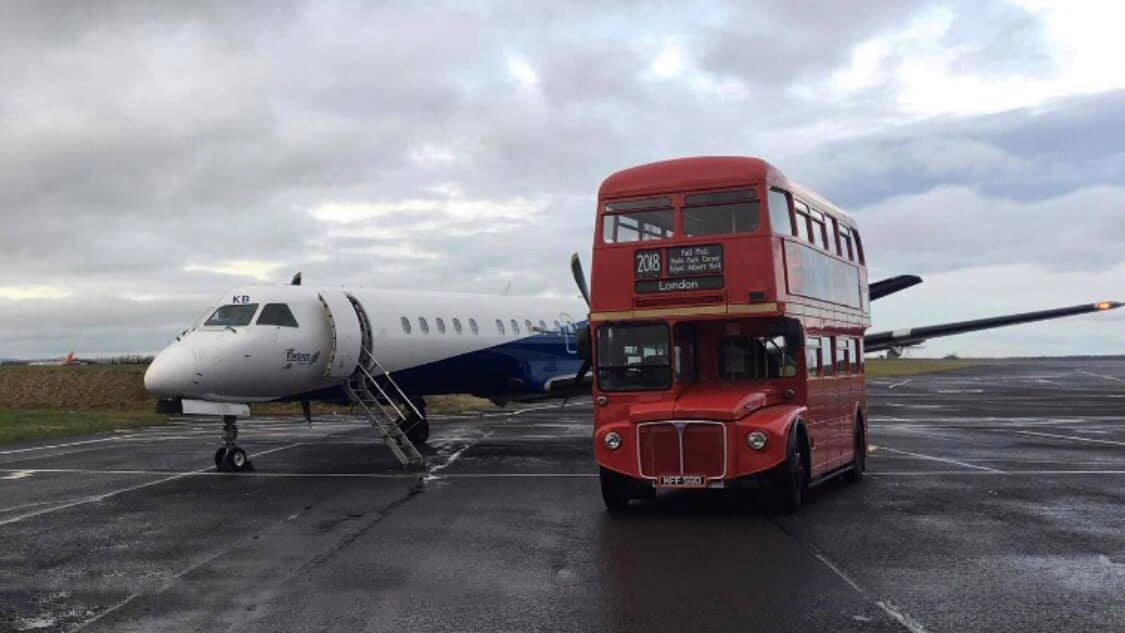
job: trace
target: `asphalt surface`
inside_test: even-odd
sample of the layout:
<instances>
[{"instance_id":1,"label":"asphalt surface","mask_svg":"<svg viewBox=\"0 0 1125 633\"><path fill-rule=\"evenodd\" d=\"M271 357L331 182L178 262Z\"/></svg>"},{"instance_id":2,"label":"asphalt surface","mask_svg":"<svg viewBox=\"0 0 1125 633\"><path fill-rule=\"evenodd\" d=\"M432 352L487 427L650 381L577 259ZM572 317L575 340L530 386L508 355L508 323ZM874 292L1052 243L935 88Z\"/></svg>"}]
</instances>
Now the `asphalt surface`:
<instances>
[{"instance_id":1,"label":"asphalt surface","mask_svg":"<svg viewBox=\"0 0 1125 633\"><path fill-rule=\"evenodd\" d=\"M604 512L589 448L589 403L434 420L427 473L404 473L358 421L334 418L308 427L295 419L243 422L240 440L258 468L254 474L218 474L210 466L221 425L193 420L155 429L0 448L0 631L915 631L1125 631L1125 361L1027 361L936 375L869 381L872 453L864 482L824 484L797 516L772 515L756 499L717 491L665 495L621 517Z\"/></svg>"}]
</instances>

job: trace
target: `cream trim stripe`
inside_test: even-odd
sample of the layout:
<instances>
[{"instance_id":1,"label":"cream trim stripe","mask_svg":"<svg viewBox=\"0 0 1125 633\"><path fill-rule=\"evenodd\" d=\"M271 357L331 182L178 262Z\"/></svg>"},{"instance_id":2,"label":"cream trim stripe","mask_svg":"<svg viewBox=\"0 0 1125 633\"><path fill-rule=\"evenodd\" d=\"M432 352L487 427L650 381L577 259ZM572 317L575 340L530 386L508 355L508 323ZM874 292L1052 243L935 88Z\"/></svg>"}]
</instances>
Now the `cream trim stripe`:
<instances>
[{"instance_id":1,"label":"cream trim stripe","mask_svg":"<svg viewBox=\"0 0 1125 633\"><path fill-rule=\"evenodd\" d=\"M590 319L594 321L609 321L665 317L732 314L751 314L772 313L780 311L777 302L755 304L729 304L689 307L664 308L613 312L590 313Z\"/></svg>"}]
</instances>

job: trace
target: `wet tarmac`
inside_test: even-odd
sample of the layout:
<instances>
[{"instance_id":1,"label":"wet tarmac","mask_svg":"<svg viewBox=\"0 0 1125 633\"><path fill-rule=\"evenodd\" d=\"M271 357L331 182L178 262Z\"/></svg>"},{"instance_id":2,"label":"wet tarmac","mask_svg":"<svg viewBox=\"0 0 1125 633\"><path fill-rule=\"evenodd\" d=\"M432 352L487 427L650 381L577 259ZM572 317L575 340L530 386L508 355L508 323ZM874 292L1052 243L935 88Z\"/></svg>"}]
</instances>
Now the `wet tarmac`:
<instances>
[{"instance_id":1,"label":"wet tarmac","mask_svg":"<svg viewBox=\"0 0 1125 633\"><path fill-rule=\"evenodd\" d=\"M621 517L604 512L589 448L590 410L588 402L434 420L427 474L405 474L360 422L337 418L307 426L295 418L243 422L240 442L253 457L255 474L216 474L210 464L220 424L187 420L157 429L0 447L0 631L932 631L1122 631L1125 619L1125 361L1025 361L934 375L869 381L872 445L868 476L859 485L829 482L794 516L773 515L755 499L718 491L665 495Z\"/></svg>"}]
</instances>

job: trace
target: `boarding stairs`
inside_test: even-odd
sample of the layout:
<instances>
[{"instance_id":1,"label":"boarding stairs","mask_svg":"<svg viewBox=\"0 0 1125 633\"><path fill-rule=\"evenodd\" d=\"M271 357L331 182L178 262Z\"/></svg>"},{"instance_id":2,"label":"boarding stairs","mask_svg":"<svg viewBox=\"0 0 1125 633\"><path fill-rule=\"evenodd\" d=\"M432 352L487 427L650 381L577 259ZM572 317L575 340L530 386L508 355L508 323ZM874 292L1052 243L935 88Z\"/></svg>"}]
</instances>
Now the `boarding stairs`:
<instances>
[{"instance_id":1,"label":"boarding stairs","mask_svg":"<svg viewBox=\"0 0 1125 633\"><path fill-rule=\"evenodd\" d=\"M383 441L403 466L424 465L425 459L406 435L409 427L422 421L423 415L385 369L374 357L367 348L363 347L360 354L360 361L355 371L345 383L345 389L353 404L359 407L367 421L374 427Z\"/></svg>"}]
</instances>

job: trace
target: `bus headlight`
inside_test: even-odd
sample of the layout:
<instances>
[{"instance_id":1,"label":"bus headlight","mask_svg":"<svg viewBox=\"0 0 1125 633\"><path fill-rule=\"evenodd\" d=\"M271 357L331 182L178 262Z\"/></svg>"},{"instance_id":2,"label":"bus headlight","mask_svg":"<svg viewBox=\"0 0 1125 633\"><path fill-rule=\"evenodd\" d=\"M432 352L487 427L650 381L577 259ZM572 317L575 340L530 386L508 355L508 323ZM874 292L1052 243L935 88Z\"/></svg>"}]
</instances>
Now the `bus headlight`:
<instances>
[{"instance_id":1,"label":"bus headlight","mask_svg":"<svg viewBox=\"0 0 1125 633\"><path fill-rule=\"evenodd\" d=\"M760 431L752 431L747 436L747 444L751 449L760 451L765 448L767 442L767 438L766 434Z\"/></svg>"},{"instance_id":2,"label":"bus headlight","mask_svg":"<svg viewBox=\"0 0 1125 633\"><path fill-rule=\"evenodd\" d=\"M611 431L604 436L603 441L607 449L611 450L616 450L622 445L622 437L617 433Z\"/></svg>"}]
</instances>

